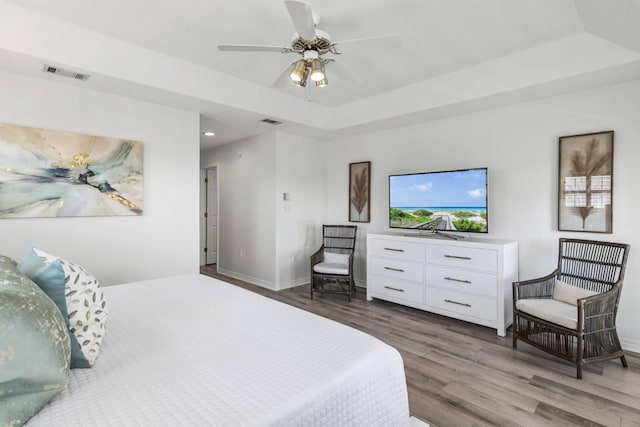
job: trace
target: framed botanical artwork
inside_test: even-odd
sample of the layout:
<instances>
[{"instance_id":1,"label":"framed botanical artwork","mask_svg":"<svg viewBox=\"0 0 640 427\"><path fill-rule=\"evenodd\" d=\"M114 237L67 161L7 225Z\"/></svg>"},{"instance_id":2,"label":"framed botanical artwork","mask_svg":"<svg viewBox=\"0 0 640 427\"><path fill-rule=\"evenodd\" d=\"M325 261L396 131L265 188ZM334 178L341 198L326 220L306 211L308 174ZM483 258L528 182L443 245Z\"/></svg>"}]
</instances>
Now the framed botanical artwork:
<instances>
[{"instance_id":1,"label":"framed botanical artwork","mask_svg":"<svg viewBox=\"0 0 640 427\"><path fill-rule=\"evenodd\" d=\"M613 169L613 149L614 131L603 132L559 137L558 231L571 231L605 233L612 233Z\"/></svg>"},{"instance_id":2,"label":"framed botanical artwork","mask_svg":"<svg viewBox=\"0 0 640 427\"><path fill-rule=\"evenodd\" d=\"M367 162L350 163L349 168L349 222L370 222L370 177L371 161L365 161Z\"/></svg>"}]
</instances>

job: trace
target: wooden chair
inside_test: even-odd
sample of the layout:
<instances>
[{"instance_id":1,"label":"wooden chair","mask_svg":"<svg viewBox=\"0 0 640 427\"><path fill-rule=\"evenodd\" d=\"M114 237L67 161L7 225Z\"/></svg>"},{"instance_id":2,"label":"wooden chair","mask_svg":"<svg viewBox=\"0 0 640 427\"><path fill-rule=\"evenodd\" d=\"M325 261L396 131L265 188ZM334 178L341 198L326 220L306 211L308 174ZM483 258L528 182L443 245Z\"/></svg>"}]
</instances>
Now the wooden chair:
<instances>
[{"instance_id":1,"label":"wooden chair","mask_svg":"<svg viewBox=\"0 0 640 427\"><path fill-rule=\"evenodd\" d=\"M514 322L513 327L513 347L517 348L517 339L576 364L578 380L582 378L583 364L618 358L624 367L628 367L616 330L616 317L630 245L625 244L586 240L560 238L559 243L558 267L553 273L541 278L513 283Z\"/></svg>"},{"instance_id":2,"label":"wooden chair","mask_svg":"<svg viewBox=\"0 0 640 427\"><path fill-rule=\"evenodd\" d=\"M311 256L311 271L310 296L312 300L314 292L346 294L350 303L352 294L355 293L355 284L353 276L353 261L356 239L357 226L335 225L323 225L323 243L320 249Z\"/></svg>"}]
</instances>

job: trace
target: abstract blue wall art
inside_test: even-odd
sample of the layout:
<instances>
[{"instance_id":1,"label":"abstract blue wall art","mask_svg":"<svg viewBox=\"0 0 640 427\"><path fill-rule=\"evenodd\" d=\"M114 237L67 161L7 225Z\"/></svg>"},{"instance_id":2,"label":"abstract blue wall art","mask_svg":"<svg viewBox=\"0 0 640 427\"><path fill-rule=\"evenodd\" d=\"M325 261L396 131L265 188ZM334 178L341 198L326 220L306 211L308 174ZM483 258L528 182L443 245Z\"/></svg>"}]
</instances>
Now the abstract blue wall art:
<instances>
[{"instance_id":1,"label":"abstract blue wall art","mask_svg":"<svg viewBox=\"0 0 640 427\"><path fill-rule=\"evenodd\" d=\"M143 142L11 125L0 125L0 218L141 215L143 208Z\"/></svg>"}]
</instances>

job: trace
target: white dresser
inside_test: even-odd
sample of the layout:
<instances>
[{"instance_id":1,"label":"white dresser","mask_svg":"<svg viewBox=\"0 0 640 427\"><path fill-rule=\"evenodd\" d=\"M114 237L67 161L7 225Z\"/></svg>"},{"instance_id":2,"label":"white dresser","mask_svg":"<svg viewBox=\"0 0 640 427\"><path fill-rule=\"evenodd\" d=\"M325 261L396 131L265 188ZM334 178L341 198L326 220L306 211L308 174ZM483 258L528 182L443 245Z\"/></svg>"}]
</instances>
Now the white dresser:
<instances>
[{"instance_id":1,"label":"white dresser","mask_svg":"<svg viewBox=\"0 0 640 427\"><path fill-rule=\"evenodd\" d=\"M386 234L367 234L367 300L378 298L497 329L497 335L506 337L506 329L512 322L512 282L518 281L518 243L514 241L487 239L471 239L455 240L434 236L411 236L390 233Z\"/></svg>"}]
</instances>

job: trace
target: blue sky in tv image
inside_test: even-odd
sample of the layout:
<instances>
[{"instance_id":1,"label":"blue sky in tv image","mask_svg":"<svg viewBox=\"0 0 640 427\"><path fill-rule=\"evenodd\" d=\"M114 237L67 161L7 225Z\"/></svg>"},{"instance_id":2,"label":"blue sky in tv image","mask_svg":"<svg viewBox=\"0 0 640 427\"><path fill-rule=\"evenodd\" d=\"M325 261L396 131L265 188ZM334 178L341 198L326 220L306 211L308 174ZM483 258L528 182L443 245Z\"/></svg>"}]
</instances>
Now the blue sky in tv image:
<instances>
[{"instance_id":1,"label":"blue sky in tv image","mask_svg":"<svg viewBox=\"0 0 640 427\"><path fill-rule=\"evenodd\" d=\"M464 211L470 208L486 212L487 169L470 169L468 170L422 173L403 175L393 175L389 177L389 193L390 207L404 210L426 208L432 208L431 210L442 210L446 208Z\"/></svg>"}]
</instances>

